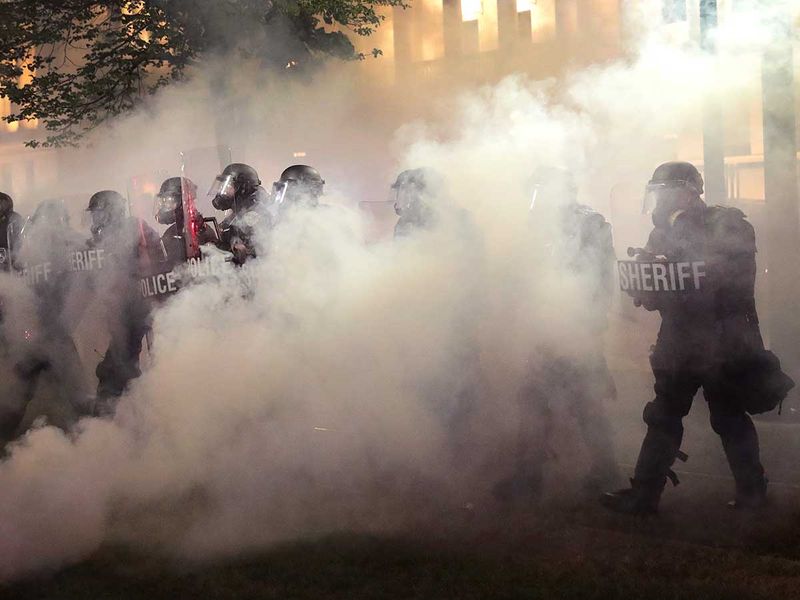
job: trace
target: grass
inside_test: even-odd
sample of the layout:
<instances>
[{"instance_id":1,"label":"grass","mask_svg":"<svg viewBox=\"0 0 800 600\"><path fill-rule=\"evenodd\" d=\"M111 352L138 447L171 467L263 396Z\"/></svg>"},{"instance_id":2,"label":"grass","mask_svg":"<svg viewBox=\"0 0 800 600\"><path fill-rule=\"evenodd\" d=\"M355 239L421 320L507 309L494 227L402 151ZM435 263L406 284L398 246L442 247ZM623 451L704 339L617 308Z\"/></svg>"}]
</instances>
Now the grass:
<instances>
[{"instance_id":1,"label":"grass","mask_svg":"<svg viewBox=\"0 0 800 600\"><path fill-rule=\"evenodd\" d=\"M184 564L119 548L106 548L84 563L51 575L0 588L0 596L19 600L136 599L163 600L179 598L208 599L333 599L434 598L468 600L473 599L623 599L628 600L797 598L800 581L800 564L777 554L763 555L741 549L722 548L660 539L628 531L599 530L583 527L544 529L531 536L482 535L423 541L403 537L339 534L316 540L293 542L221 564Z\"/></svg>"}]
</instances>

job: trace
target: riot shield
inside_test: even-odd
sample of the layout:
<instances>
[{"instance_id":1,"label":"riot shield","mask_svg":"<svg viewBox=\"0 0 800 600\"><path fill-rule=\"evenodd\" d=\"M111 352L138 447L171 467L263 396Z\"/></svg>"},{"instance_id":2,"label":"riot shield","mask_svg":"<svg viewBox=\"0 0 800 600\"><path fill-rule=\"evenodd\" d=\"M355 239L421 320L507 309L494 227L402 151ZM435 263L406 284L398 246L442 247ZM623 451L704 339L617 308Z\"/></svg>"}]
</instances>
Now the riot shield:
<instances>
[{"instance_id":1,"label":"riot shield","mask_svg":"<svg viewBox=\"0 0 800 600\"><path fill-rule=\"evenodd\" d=\"M208 147L190 149L180 154L181 175L195 183L199 191L195 209L204 215L209 216L214 214L215 210L211 204L210 199L206 198L205 192L210 188L216 177L224 168L232 162L231 150L228 146L221 145Z\"/></svg>"}]
</instances>

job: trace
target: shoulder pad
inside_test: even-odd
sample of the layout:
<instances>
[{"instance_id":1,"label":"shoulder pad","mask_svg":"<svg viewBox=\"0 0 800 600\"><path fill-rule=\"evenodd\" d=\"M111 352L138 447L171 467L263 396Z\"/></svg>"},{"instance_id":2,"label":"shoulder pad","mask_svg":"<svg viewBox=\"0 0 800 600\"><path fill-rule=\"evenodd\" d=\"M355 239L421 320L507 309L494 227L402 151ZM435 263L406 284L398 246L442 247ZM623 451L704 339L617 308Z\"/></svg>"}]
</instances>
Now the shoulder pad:
<instances>
[{"instance_id":1,"label":"shoulder pad","mask_svg":"<svg viewBox=\"0 0 800 600\"><path fill-rule=\"evenodd\" d=\"M723 221L728 224L734 224L742 221L746 221L746 217L745 213L736 207L732 207L716 205L708 208L707 219L709 218L713 221Z\"/></svg>"},{"instance_id":2,"label":"shoulder pad","mask_svg":"<svg viewBox=\"0 0 800 600\"><path fill-rule=\"evenodd\" d=\"M580 222L583 227L598 228L602 228L608 224L608 223L604 216L589 206L576 204L571 211L576 219Z\"/></svg>"},{"instance_id":3,"label":"shoulder pad","mask_svg":"<svg viewBox=\"0 0 800 600\"><path fill-rule=\"evenodd\" d=\"M729 230L752 231L753 228L749 221L747 221L745 213L738 208L732 207L714 206L711 210L711 214L706 217L712 225L721 226Z\"/></svg>"},{"instance_id":4,"label":"shoulder pad","mask_svg":"<svg viewBox=\"0 0 800 600\"><path fill-rule=\"evenodd\" d=\"M745 213L739 209L734 207L715 206L710 208L706 216L707 225L711 226L712 234L726 244L735 244L739 250L746 247L749 251L755 252L755 232L751 223L747 221Z\"/></svg>"}]
</instances>

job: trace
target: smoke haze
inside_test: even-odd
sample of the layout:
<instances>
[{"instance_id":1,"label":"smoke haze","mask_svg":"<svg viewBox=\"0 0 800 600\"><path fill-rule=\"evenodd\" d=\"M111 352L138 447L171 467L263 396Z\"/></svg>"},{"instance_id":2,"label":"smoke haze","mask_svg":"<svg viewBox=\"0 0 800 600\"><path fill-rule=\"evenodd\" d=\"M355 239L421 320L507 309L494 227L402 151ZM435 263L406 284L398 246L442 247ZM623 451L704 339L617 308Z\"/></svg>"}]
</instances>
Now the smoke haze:
<instances>
[{"instance_id":1,"label":"smoke haze","mask_svg":"<svg viewBox=\"0 0 800 600\"><path fill-rule=\"evenodd\" d=\"M245 66L213 65L193 81L167 90L147 109L94 136L92 148L75 152L57 183L38 192L39 197L56 197L125 186L127 176L164 170L176 176L179 152L224 142L233 146L233 160L254 164L267 186L286 165L273 159L304 148L327 182L326 208L293 213L262 239L269 258L253 262L246 273L231 271L183 290L155 312L153 349L144 372L121 402L114 420L84 419L71 435L49 426L32 429L0 466L0 580L79 561L107 542L155 546L179 557L214 558L284 540L336 530L390 531L484 499L513 454L519 411L517 394L544 347L579 360L588 359L597 337L586 306L586 280L547 260L547 248L529 234L530 177L537 166L565 166L577 175L580 201L602 211L614 227L616 251L644 242L649 222L641 214L641 190L656 164L675 157L674 134L699 128L700 106L710 94L722 98L759 93L759 70L751 51L772 39L769 21L748 13L718 32L723 58L711 59L692 46L669 43L662 31L647 31L645 11L635 49L618 62L574 69L558 79L538 81L515 75L493 85L430 99L434 116L408 123L394 132L378 101L353 104L350 69L334 65L310 82L280 83ZM365 243L371 224L357 202L383 200L394 173L421 165L438 170L447 182L438 227L403 240ZM557 412L561 435L551 476L566 483L547 493L569 493L589 466L571 417ZM652 321L627 322L614 307L608 345L618 349L634 338L653 340ZM222 99L238 115L226 122L207 92L222 67L238 92ZM32 305L20 281L4 279L2 290L14 311ZM453 420L465 395L473 400L466 417ZM5 336L12 338L22 318L4 320ZM645 364L647 355L631 352L617 360ZM407 114L421 102L408 95ZM640 407L649 398L621 398ZM639 437L640 429L617 435Z\"/></svg>"}]
</instances>

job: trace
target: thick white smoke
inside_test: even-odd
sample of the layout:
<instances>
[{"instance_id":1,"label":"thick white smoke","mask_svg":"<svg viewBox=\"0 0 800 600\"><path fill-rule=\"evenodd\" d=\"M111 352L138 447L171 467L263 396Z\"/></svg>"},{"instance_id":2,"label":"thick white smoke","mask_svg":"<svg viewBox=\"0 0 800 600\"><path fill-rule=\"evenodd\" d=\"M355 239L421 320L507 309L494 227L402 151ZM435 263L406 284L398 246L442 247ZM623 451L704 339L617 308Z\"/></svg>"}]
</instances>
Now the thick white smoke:
<instances>
[{"instance_id":1,"label":"thick white smoke","mask_svg":"<svg viewBox=\"0 0 800 600\"><path fill-rule=\"evenodd\" d=\"M538 82L516 77L452 100L450 120L400 130L397 168L427 166L444 174L450 202L439 228L402 241L365 244L365 216L354 208L364 186L336 183L330 173L352 173L352 166L336 165L349 138L336 128L338 139L312 132L327 125L319 116L304 124L290 107L299 90L276 96L256 95L245 106L260 123L275 123L292 113L291 126L246 139L253 159L266 181L284 165L260 164L256 150L272 136L318 139L337 206L293 214L268 236L269 256L252 264L254 288L235 272L185 290L155 312L153 361L120 404L114 420L86 419L68 436L49 426L31 431L0 466L0 580L79 560L107 542L153 544L181 556L206 557L232 553L279 540L338 529L387 530L484 498L513 453L519 409L515 397L542 344L580 360L592 341L583 282L547 261L545 248L528 234L528 183L535 166L564 166L576 172L582 202L600 208L627 237L616 244L641 243L646 226L635 194L616 199L611 192L619 181L645 181L655 164L675 157L666 136L697 127L701 104L709 93L723 97L755 90L758 74L739 57L715 61L690 48L674 47L653 34L644 37L640 51L629 60L580 70L562 80ZM197 86L167 92L156 115L140 115L118 125L112 141L134 140L118 154L126 172L150 169L154 158L170 161L178 148L208 143L213 127L191 128L189 123L208 123L212 112L203 102L195 103ZM106 188L103 155L115 156L107 142L98 142L92 161L97 183L78 172L71 184ZM478 399L465 425L447 421L454 400L465 387ZM561 415L563 453L574 456L580 441L568 415ZM326 76L301 106L331 99ZM390 144L359 131L356 138L374 148ZM334 107L309 114L341 115L348 112L333 101Z\"/></svg>"}]
</instances>

